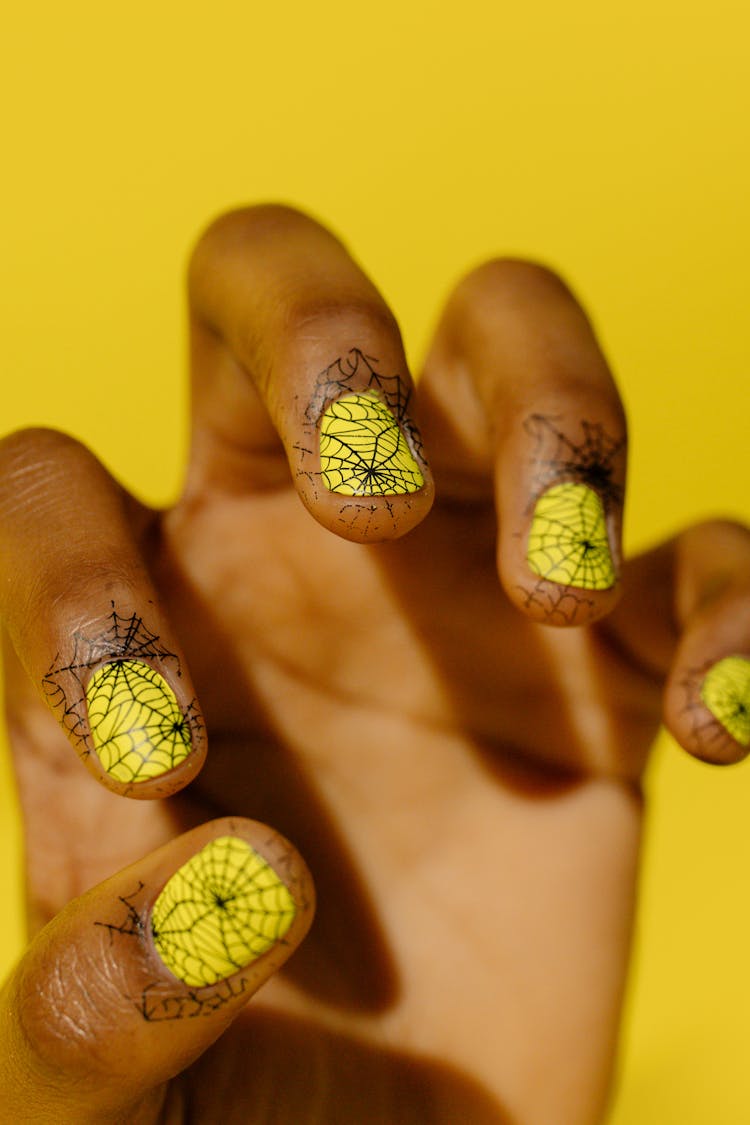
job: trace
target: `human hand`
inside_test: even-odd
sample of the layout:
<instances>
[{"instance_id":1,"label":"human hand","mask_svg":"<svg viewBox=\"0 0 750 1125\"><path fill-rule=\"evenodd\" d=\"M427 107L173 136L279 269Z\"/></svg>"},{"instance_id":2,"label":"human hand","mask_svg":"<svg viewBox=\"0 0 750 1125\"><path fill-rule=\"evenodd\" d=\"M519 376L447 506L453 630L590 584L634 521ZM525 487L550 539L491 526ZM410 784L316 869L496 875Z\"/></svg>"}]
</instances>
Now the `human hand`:
<instances>
[{"instance_id":1,"label":"human hand","mask_svg":"<svg viewBox=\"0 0 750 1125\"><path fill-rule=\"evenodd\" d=\"M570 1125L600 1120L609 1084L631 927L641 812L639 781L661 714L687 751L716 762L737 761L749 744L750 539L733 523L706 524L630 563L621 563L619 541L625 473L625 423L616 390L586 318L563 283L539 266L492 262L465 278L447 304L419 384L419 425L397 325L380 297L334 238L305 217L277 207L224 216L201 239L191 265L193 445L184 494L172 510L154 513L126 494L78 442L45 430L12 435L0 448L0 563L8 719L26 824L32 928L50 920L3 993L3 1121L158 1121ZM187 874L208 912L202 959L181 939L185 885L169 877L197 854ZM313 883L296 851L278 832L294 840L312 870L320 899L316 924L284 973L272 975L302 940L313 915ZM231 949L205 948L234 918L257 932L263 912L264 940L243 930ZM133 692L159 727L136 747ZM244 1003L267 980L261 1001Z\"/></svg>"}]
</instances>

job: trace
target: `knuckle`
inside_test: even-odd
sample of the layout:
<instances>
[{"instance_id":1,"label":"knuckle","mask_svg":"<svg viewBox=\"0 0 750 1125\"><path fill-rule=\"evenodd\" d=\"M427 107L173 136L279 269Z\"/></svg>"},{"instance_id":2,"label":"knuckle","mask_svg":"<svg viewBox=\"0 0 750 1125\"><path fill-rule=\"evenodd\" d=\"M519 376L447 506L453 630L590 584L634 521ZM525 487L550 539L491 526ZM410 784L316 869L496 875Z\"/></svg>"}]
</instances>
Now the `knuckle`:
<instances>
[{"instance_id":1,"label":"knuckle","mask_svg":"<svg viewBox=\"0 0 750 1125\"><path fill-rule=\"evenodd\" d=\"M750 526L739 520L729 517L713 517L702 521L695 526L693 531L703 537L707 537L734 541L746 547L750 544Z\"/></svg>"},{"instance_id":2,"label":"knuckle","mask_svg":"<svg viewBox=\"0 0 750 1125\"><path fill-rule=\"evenodd\" d=\"M4 577L0 590L0 612L19 651L34 650L33 640L43 621L45 629L58 618L58 604L85 605L92 591L129 590L139 583L142 573L134 569L133 556L122 533L126 512L123 492L88 448L74 438L59 431L38 428L14 432L0 441L0 572Z\"/></svg>"},{"instance_id":3,"label":"knuckle","mask_svg":"<svg viewBox=\"0 0 750 1125\"><path fill-rule=\"evenodd\" d=\"M222 213L211 220L196 242L191 261L191 276L203 267L207 258L211 260L239 247L248 248L267 238L283 238L299 228L317 226L314 220L301 211L288 205L270 202L235 208Z\"/></svg>"},{"instance_id":4,"label":"knuckle","mask_svg":"<svg viewBox=\"0 0 750 1125\"><path fill-rule=\"evenodd\" d=\"M29 463L41 459L48 461L58 455L67 455L72 449L84 448L76 439L61 431L44 427L29 427L11 432L0 439L0 463L3 467Z\"/></svg>"},{"instance_id":5,"label":"knuckle","mask_svg":"<svg viewBox=\"0 0 750 1125\"><path fill-rule=\"evenodd\" d=\"M501 300L511 296L515 298L521 296L529 298L572 297L569 287L560 275L550 267L540 262L509 257L499 257L484 262L469 273L462 283L462 287L474 294L487 295L492 298Z\"/></svg>"},{"instance_id":6,"label":"knuckle","mask_svg":"<svg viewBox=\"0 0 750 1125\"><path fill-rule=\"evenodd\" d=\"M118 1021L127 1017L127 1000L123 991L123 974L107 950L100 959L93 959L76 941L62 947L46 948L31 961L18 982L17 1010L24 1038L32 1053L43 1069L79 1079L107 1072L112 1064L112 1036L117 1034Z\"/></svg>"},{"instance_id":7,"label":"knuckle","mask_svg":"<svg viewBox=\"0 0 750 1125\"><path fill-rule=\"evenodd\" d=\"M321 295L290 302L285 313L285 328L292 341L330 340L333 346L370 344L382 346L384 335L390 338L387 343L392 347L394 335L400 344L400 332L395 318L386 305L373 296L346 296L339 299Z\"/></svg>"},{"instance_id":8,"label":"knuckle","mask_svg":"<svg viewBox=\"0 0 750 1125\"><path fill-rule=\"evenodd\" d=\"M750 526L735 518L718 516L703 520L689 527L684 534L683 539L687 553L695 552L698 557L710 556L716 569L720 566L735 572L736 578L746 584L750 584Z\"/></svg>"},{"instance_id":9,"label":"knuckle","mask_svg":"<svg viewBox=\"0 0 750 1125\"><path fill-rule=\"evenodd\" d=\"M544 361L543 351L556 352L564 370L582 367L592 371L598 368L604 376L608 394L612 393L611 378L596 340L596 334L587 313L564 279L550 267L539 262L510 258L497 258L480 265L460 282L450 303L450 311L457 325L464 324L464 331L483 334L517 341L523 336L536 341L539 361Z\"/></svg>"},{"instance_id":10,"label":"knuckle","mask_svg":"<svg viewBox=\"0 0 750 1125\"><path fill-rule=\"evenodd\" d=\"M101 622L101 606L112 603L129 604L137 602L141 589L138 582L147 578L145 573L134 572L111 547L99 548L93 556L83 546L69 557L67 566L62 570L53 559L15 568L3 591L0 606L9 637L19 655L37 653L42 645L49 661L48 648L55 650L77 632L88 632Z\"/></svg>"},{"instance_id":11,"label":"knuckle","mask_svg":"<svg viewBox=\"0 0 750 1125\"><path fill-rule=\"evenodd\" d=\"M46 497L58 492L68 479L72 468L84 462L94 462L93 456L84 445L69 435L53 429L30 428L13 432L0 440L0 516L4 517L37 510L39 505L44 506Z\"/></svg>"},{"instance_id":12,"label":"knuckle","mask_svg":"<svg viewBox=\"0 0 750 1125\"><path fill-rule=\"evenodd\" d=\"M306 223L311 221L304 212L288 205L274 202L265 202L231 209L217 216L208 227L208 232L234 234L272 227L285 227L302 222Z\"/></svg>"}]
</instances>

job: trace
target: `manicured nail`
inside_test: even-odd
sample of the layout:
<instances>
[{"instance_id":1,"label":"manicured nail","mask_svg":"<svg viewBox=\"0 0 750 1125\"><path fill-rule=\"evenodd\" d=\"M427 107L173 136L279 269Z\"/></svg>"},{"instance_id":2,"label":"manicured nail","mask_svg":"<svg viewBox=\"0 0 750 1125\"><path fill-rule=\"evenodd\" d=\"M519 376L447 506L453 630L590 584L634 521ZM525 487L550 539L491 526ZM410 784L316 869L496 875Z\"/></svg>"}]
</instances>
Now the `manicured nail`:
<instances>
[{"instance_id":1,"label":"manicured nail","mask_svg":"<svg viewBox=\"0 0 750 1125\"><path fill-rule=\"evenodd\" d=\"M750 659L733 654L720 660L710 668L703 680L700 690L701 699L713 716L741 746L750 746Z\"/></svg>"},{"instance_id":2,"label":"manicured nail","mask_svg":"<svg viewBox=\"0 0 750 1125\"><path fill-rule=\"evenodd\" d=\"M86 690L89 727L94 748L105 770L116 780L129 783L138 782L164 774L184 760L192 750L190 726L167 682L150 664L137 660L122 660L105 664L93 674Z\"/></svg>"},{"instance_id":3,"label":"manicured nail","mask_svg":"<svg viewBox=\"0 0 750 1125\"><path fill-rule=\"evenodd\" d=\"M418 490L424 486L423 475L410 450L400 426L388 407L373 389L345 395L332 402L322 415L320 433L320 453L321 473L324 484L332 492L358 496L407 494Z\"/></svg>"},{"instance_id":4,"label":"manicured nail","mask_svg":"<svg viewBox=\"0 0 750 1125\"><path fill-rule=\"evenodd\" d=\"M223 836L207 844L171 876L155 902L151 918L153 940L160 958L171 973L191 987L204 987L225 979L251 963L283 938L295 917L296 907L290 892L274 869L245 841L236 837Z\"/></svg>"},{"instance_id":5,"label":"manicured nail","mask_svg":"<svg viewBox=\"0 0 750 1125\"><path fill-rule=\"evenodd\" d=\"M598 494L584 484L565 482L551 487L539 497L534 508L527 549L527 563L534 573L549 581L582 589L604 590L614 586L616 577L609 545L604 508Z\"/></svg>"}]
</instances>

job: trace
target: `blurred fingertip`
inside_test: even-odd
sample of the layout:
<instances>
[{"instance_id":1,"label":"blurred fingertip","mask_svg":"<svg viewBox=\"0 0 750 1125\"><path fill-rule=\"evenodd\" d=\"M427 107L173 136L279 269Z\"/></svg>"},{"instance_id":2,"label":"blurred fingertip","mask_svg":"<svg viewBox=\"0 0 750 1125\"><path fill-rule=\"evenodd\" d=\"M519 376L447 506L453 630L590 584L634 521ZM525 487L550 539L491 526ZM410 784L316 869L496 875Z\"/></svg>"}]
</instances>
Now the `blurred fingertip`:
<instances>
[{"instance_id":1,"label":"blurred fingertip","mask_svg":"<svg viewBox=\"0 0 750 1125\"><path fill-rule=\"evenodd\" d=\"M750 752L750 658L741 653L731 653L694 667L677 666L670 676L665 695L665 723L680 745L695 758L714 765L732 765L744 760Z\"/></svg>"}]
</instances>

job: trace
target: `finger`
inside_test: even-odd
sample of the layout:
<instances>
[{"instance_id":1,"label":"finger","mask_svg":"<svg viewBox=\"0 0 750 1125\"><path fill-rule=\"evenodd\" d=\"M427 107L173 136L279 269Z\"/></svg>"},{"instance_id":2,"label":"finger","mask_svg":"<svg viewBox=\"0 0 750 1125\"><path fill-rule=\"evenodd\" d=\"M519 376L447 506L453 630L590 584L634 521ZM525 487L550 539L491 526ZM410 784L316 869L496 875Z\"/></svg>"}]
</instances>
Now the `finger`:
<instances>
[{"instance_id":1,"label":"finger","mask_svg":"<svg viewBox=\"0 0 750 1125\"><path fill-rule=\"evenodd\" d=\"M627 565L624 597L607 623L607 631L634 660L665 679L664 710L665 723L678 742L695 757L718 764L737 762L750 751L750 530L730 521L717 520L697 525L675 539Z\"/></svg>"},{"instance_id":2,"label":"finger","mask_svg":"<svg viewBox=\"0 0 750 1125\"><path fill-rule=\"evenodd\" d=\"M0 617L23 667L92 774L109 789L134 798L167 796L191 781L205 758L204 728L193 687L172 627L164 615L135 536L136 524L144 534L150 515L132 500L85 447L67 436L46 429L16 433L0 442ZM20 708L10 696L5 702L14 726L25 723Z\"/></svg>"},{"instance_id":3,"label":"finger","mask_svg":"<svg viewBox=\"0 0 750 1125\"><path fill-rule=\"evenodd\" d=\"M440 497L468 500L494 497L499 523L497 558L500 578L510 599L532 619L555 625L578 625L610 611L618 596L626 449L626 422L617 389L588 320L571 292L556 276L540 266L516 261L493 261L476 270L460 283L448 302L426 362L420 393L422 416Z\"/></svg>"},{"instance_id":4,"label":"finger","mask_svg":"<svg viewBox=\"0 0 750 1125\"><path fill-rule=\"evenodd\" d=\"M280 487L291 478L303 503L320 523L342 536L357 541L387 539L403 534L423 518L432 503L432 484L414 414L411 381L397 324L382 298L337 239L307 216L283 207L255 207L223 216L208 229L195 249L189 270L193 379L193 448L185 502L211 488L233 493Z\"/></svg>"},{"instance_id":5,"label":"finger","mask_svg":"<svg viewBox=\"0 0 750 1125\"><path fill-rule=\"evenodd\" d=\"M247 820L226 818L203 825L166 845L74 901L39 934L5 988L0 1003L0 1079L4 1093L0 1122L18 1122L160 1120L167 1080L190 1064L224 1031L255 991L278 969L302 940L312 920L314 895L309 873L294 847L266 826Z\"/></svg>"}]
</instances>

